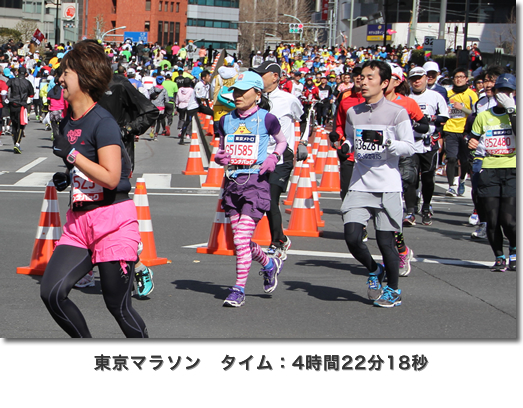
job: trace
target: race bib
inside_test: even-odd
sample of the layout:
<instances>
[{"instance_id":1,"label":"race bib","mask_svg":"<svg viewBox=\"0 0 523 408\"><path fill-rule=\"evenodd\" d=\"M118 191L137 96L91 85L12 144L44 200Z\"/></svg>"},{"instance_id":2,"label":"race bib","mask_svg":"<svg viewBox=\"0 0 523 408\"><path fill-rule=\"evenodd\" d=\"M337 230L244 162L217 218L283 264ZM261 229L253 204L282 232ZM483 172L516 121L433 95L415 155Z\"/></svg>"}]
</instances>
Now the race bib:
<instances>
[{"instance_id":1,"label":"race bib","mask_svg":"<svg viewBox=\"0 0 523 408\"><path fill-rule=\"evenodd\" d=\"M91 181L88 177L75 167L71 172L72 178L72 203L81 202L95 202L103 200L103 187Z\"/></svg>"},{"instance_id":2,"label":"race bib","mask_svg":"<svg viewBox=\"0 0 523 408\"><path fill-rule=\"evenodd\" d=\"M501 129L499 130L487 130L485 137L485 147L488 154L493 155L509 155L515 153L516 149L516 141L515 137L512 132L512 129Z\"/></svg>"},{"instance_id":3,"label":"race bib","mask_svg":"<svg viewBox=\"0 0 523 408\"><path fill-rule=\"evenodd\" d=\"M387 155L385 151L385 146L381 146L371 142L363 142L362 135L363 129L356 129L355 138L355 158L358 160L380 160L384 161L387 159ZM383 131L376 131L382 135L383 135Z\"/></svg>"},{"instance_id":4,"label":"race bib","mask_svg":"<svg viewBox=\"0 0 523 408\"><path fill-rule=\"evenodd\" d=\"M466 117L466 114L462 111L452 107L452 105L449 105L449 115L451 119L464 118Z\"/></svg>"},{"instance_id":5,"label":"race bib","mask_svg":"<svg viewBox=\"0 0 523 408\"><path fill-rule=\"evenodd\" d=\"M251 165L255 164L258 158L258 152L260 136L253 134L227 134L225 140L225 151L231 154L230 165Z\"/></svg>"},{"instance_id":6,"label":"race bib","mask_svg":"<svg viewBox=\"0 0 523 408\"><path fill-rule=\"evenodd\" d=\"M319 92L319 96L321 100L323 100L327 98L329 94L329 91L327 90L320 90Z\"/></svg>"}]
</instances>

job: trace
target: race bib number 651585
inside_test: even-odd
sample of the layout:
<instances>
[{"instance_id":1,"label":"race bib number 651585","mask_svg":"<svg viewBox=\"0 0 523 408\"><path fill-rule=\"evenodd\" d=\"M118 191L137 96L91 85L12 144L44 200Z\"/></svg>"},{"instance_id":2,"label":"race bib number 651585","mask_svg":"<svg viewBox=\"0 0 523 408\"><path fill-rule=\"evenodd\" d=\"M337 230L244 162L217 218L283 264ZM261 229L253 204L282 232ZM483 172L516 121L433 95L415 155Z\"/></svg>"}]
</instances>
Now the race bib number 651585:
<instances>
[{"instance_id":1,"label":"race bib number 651585","mask_svg":"<svg viewBox=\"0 0 523 408\"><path fill-rule=\"evenodd\" d=\"M230 164L235 165L252 165L256 163L258 157L259 135L249 134L228 134L225 138L225 151L231 154L231 159Z\"/></svg>"}]
</instances>

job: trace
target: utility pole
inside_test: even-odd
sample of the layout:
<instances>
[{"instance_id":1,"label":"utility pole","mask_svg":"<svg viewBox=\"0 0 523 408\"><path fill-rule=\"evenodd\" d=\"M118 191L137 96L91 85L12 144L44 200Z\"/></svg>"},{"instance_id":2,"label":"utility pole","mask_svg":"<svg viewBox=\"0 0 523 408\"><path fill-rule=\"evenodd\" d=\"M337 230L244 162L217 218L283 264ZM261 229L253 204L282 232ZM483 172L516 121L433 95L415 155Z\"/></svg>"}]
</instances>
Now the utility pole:
<instances>
[{"instance_id":1,"label":"utility pole","mask_svg":"<svg viewBox=\"0 0 523 408\"><path fill-rule=\"evenodd\" d=\"M463 47L463 51L466 51L467 45L468 28L469 20L469 14L470 4L470 0L466 0L465 11L465 15L464 34Z\"/></svg>"},{"instance_id":2,"label":"utility pole","mask_svg":"<svg viewBox=\"0 0 523 408\"><path fill-rule=\"evenodd\" d=\"M411 23L409 31L409 36L408 45L409 47L414 45L416 40L416 35L417 25L419 10L419 0L413 0L413 5Z\"/></svg>"},{"instance_id":3,"label":"utility pole","mask_svg":"<svg viewBox=\"0 0 523 408\"><path fill-rule=\"evenodd\" d=\"M439 24L439 28L438 39L444 39L445 35L446 14L447 10L447 0L441 0L440 17Z\"/></svg>"},{"instance_id":4,"label":"utility pole","mask_svg":"<svg viewBox=\"0 0 523 408\"><path fill-rule=\"evenodd\" d=\"M384 11L383 15L384 21L384 33L383 44L384 48L386 46L387 32L387 23L388 5L388 0L384 0Z\"/></svg>"}]
</instances>

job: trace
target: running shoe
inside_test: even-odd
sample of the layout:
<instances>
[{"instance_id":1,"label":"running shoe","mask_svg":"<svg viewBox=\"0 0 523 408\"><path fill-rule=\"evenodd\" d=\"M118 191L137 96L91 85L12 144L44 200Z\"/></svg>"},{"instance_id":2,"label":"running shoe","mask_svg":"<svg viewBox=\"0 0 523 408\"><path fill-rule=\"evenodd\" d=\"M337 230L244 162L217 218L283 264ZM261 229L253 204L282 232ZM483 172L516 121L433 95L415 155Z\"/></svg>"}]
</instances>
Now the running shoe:
<instances>
[{"instance_id":1,"label":"running shoe","mask_svg":"<svg viewBox=\"0 0 523 408\"><path fill-rule=\"evenodd\" d=\"M374 301L374 305L381 307L390 308L401 305L401 289L394 290L387 285L383 290L383 295L378 299Z\"/></svg>"},{"instance_id":2,"label":"running shoe","mask_svg":"<svg viewBox=\"0 0 523 408\"><path fill-rule=\"evenodd\" d=\"M465 192L465 181L461 181L459 184L457 194L458 192L458 196L463 196Z\"/></svg>"},{"instance_id":3,"label":"running shoe","mask_svg":"<svg viewBox=\"0 0 523 408\"><path fill-rule=\"evenodd\" d=\"M21 151L20 144L17 143L17 145L16 143L13 150L15 154L21 154Z\"/></svg>"},{"instance_id":4,"label":"running shoe","mask_svg":"<svg viewBox=\"0 0 523 408\"><path fill-rule=\"evenodd\" d=\"M276 254L277 249L278 249L275 245L271 244L268 248L266 252L266 255L270 258L274 258Z\"/></svg>"},{"instance_id":5,"label":"running shoe","mask_svg":"<svg viewBox=\"0 0 523 408\"><path fill-rule=\"evenodd\" d=\"M170 136L170 126L166 126L164 133L165 136Z\"/></svg>"},{"instance_id":6,"label":"running shoe","mask_svg":"<svg viewBox=\"0 0 523 408\"><path fill-rule=\"evenodd\" d=\"M383 281L384 273L384 266L378 263L378 268L376 272L370 274L367 280L368 287L367 292L368 298L371 300L376 300L381 297L383 293L383 289L381 283Z\"/></svg>"},{"instance_id":7,"label":"running shoe","mask_svg":"<svg viewBox=\"0 0 523 408\"><path fill-rule=\"evenodd\" d=\"M472 231L471 238L474 239L483 239L487 238L486 231L487 223L485 222L480 222L477 226L475 231L473 233Z\"/></svg>"},{"instance_id":8,"label":"running shoe","mask_svg":"<svg viewBox=\"0 0 523 408\"><path fill-rule=\"evenodd\" d=\"M142 298L148 296L152 292L154 288L153 275L153 271L144 265L144 269L140 271L135 271L135 277L137 289L137 293L138 297Z\"/></svg>"},{"instance_id":9,"label":"running shoe","mask_svg":"<svg viewBox=\"0 0 523 408\"><path fill-rule=\"evenodd\" d=\"M516 253L514 252L509 255L509 263L508 270L511 271L516 271Z\"/></svg>"},{"instance_id":10,"label":"running shoe","mask_svg":"<svg viewBox=\"0 0 523 408\"><path fill-rule=\"evenodd\" d=\"M81 279L75 284L75 287L78 288L91 287L95 286L95 282L94 273L93 271L90 271Z\"/></svg>"},{"instance_id":11,"label":"running shoe","mask_svg":"<svg viewBox=\"0 0 523 408\"><path fill-rule=\"evenodd\" d=\"M407 251L403 254L399 254L400 261L399 262L399 276L404 277L408 276L410 274L411 270L411 261L413 258L413 251L409 248L407 246Z\"/></svg>"},{"instance_id":12,"label":"running shoe","mask_svg":"<svg viewBox=\"0 0 523 408\"><path fill-rule=\"evenodd\" d=\"M469 224L474 226L478 225L479 221L479 217L477 213L475 212L471 214L468 221Z\"/></svg>"},{"instance_id":13,"label":"running shoe","mask_svg":"<svg viewBox=\"0 0 523 408\"><path fill-rule=\"evenodd\" d=\"M287 237L287 241L283 243L283 246L281 247L276 247L276 252L275 257L276 257L284 261L287 259L287 253L288 249L290 249L292 243L289 237Z\"/></svg>"},{"instance_id":14,"label":"running shoe","mask_svg":"<svg viewBox=\"0 0 523 408\"><path fill-rule=\"evenodd\" d=\"M150 139L154 139L154 132L152 129L149 135L150 137Z\"/></svg>"},{"instance_id":15,"label":"running shoe","mask_svg":"<svg viewBox=\"0 0 523 408\"><path fill-rule=\"evenodd\" d=\"M283 261L278 258L272 258L273 264L274 262L273 268L268 270L264 268L260 271L260 275L263 275L264 280L263 288L264 286L264 292L269 293L273 292L276 289L278 282L277 278L281 271L283 266Z\"/></svg>"},{"instance_id":16,"label":"running shoe","mask_svg":"<svg viewBox=\"0 0 523 408\"><path fill-rule=\"evenodd\" d=\"M224 301L223 306L238 307L242 307L245 303L245 294L240 289L236 287L231 287L233 288L230 288L231 293L228 296Z\"/></svg>"},{"instance_id":17,"label":"running shoe","mask_svg":"<svg viewBox=\"0 0 523 408\"><path fill-rule=\"evenodd\" d=\"M449 197L456 197L457 195L455 188L451 187L450 186L448 190L447 190L445 195Z\"/></svg>"},{"instance_id":18,"label":"running shoe","mask_svg":"<svg viewBox=\"0 0 523 408\"><path fill-rule=\"evenodd\" d=\"M505 272L507 269L506 260L505 258L497 257L495 263L491 268L491 271L496 272Z\"/></svg>"},{"instance_id":19,"label":"running shoe","mask_svg":"<svg viewBox=\"0 0 523 408\"><path fill-rule=\"evenodd\" d=\"M416 224L416 218L414 214L412 213L408 213L404 219L403 222L403 226L415 226Z\"/></svg>"},{"instance_id":20,"label":"running shoe","mask_svg":"<svg viewBox=\"0 0 523 408\"><path fill-rule=\"evenodd\" d=\"M362 242L367 242L368 240L368 232L366 227L364 227L363 230L363 235Z\"/></svg>"},{"instance_id":21,"label":"running shoe","mask_svg":"<svg viewBox=\"0 0 523 408\"><path fill-rule=\"evenodd\" d=\"M432 225L432 215L430 211L426 211L422 213L422 224L425 225L429 226Z\"/></svg>"}]
</instances>

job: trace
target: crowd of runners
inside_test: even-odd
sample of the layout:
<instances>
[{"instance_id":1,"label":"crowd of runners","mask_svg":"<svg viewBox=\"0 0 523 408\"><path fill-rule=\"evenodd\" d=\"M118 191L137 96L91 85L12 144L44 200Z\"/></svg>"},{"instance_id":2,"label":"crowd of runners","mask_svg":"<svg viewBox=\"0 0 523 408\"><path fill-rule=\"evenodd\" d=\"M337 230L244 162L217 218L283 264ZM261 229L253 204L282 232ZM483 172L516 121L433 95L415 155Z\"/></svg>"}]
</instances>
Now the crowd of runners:
<instances>
[{"instance_id":1,"label":"crowd of runners","mask_svg":"<svg viewBox=\"0 0 523 408\"><path fill-rule=\"evenodd\" d=\"M221 139L215 162L226 167L222 207L231 221L236 251L236 281L223 305L237 307L245 305L245 287L253 259L261 264L264 292L275 291L292 241L283 233L279 201L300 155L295 150L294 122L300 122L302 134L319 126L327 128L340 162L340 192L345 241L353 257L368 269L367 296L379 307L396 307L403 302L398 278L410 275L413 255L403 228L431 224L435 215L431 204L437 175L447 177L446 197L465 196L465 180L471 179L474 213L465 215L476 228L470 238L488 239L495 258L491 271L516 271L516 80L509 67L483 66L477 46L470 48L471 64L448 70L430 59L419 66L411 62L412 48L398 47L343 48L294 44L252 53L247 64L228 54L214 76L210 67L218 52L193 45L165 47L137 43L107 44L87 40L74 44L47 48L44 57L21 44L2 44L0 87L4 134L12 134L14 152L20 154L24 129L33 109L36 119L50 125L56 155L64 160L68 170L52 177L59 191L71 186L71 205L64 231L42 280L42 299L59 325L72 337L90 337L81 313L67 296L72 287L94 286L93 265L98 265L106 304L127 337L147 337L146 325L131 305L131 289L136 281L136 294L144 298L153 290L152 272L139 262L136 211L129 197L129 177L134 167L134 145L143 133L155 140L162 135L170 136L174 115L178 115L178 142L183 145L197 111L214 116L214 134ZM268 215L272 242L266 251L250 240L264 213ZM384 264L374 261L365 243L369 219L373 219L377 242ZM100 68L94 72L86 61L94 61ZM504 237L508 242L508 254L504 248ZM252 148L244 149L246 139ZM121 214L116 223L115 210Z\"/></svg>"}]
</instances>

